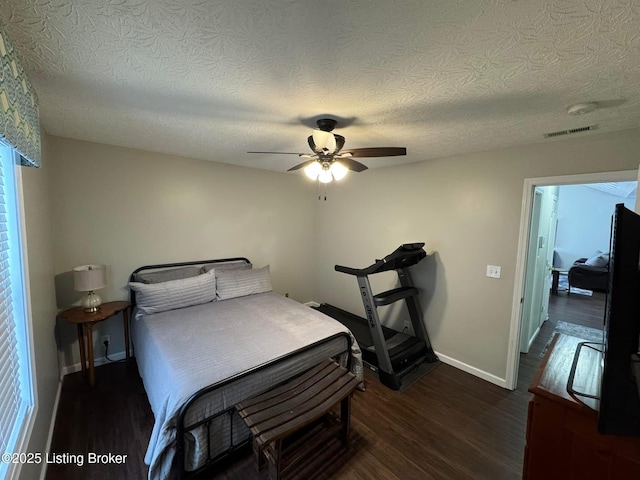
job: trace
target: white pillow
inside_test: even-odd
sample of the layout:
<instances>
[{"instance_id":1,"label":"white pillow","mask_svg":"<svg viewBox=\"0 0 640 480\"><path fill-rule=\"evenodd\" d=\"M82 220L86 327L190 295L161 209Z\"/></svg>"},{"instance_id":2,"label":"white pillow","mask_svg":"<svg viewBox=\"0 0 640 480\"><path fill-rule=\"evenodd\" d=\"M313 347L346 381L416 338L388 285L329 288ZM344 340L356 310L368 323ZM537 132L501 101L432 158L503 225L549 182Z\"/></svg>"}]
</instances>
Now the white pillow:
<instances>
[{"instance_id":1,"label":"white pillow","mask_svg":"<svg viewBox=\"0 0 640 480\"><path fill-rule=\"evenodd\" d=\"M254 294L272 291L270 280L270 270L269 265L259 269L241 269L216 271L216 281L217 299L224 300Z\"/></svg>"},{"instance_id":2,"label":"white pillow","mask_svg":"<svg viewBox=\"0 0 640 480\"><path fill-rule=\"evenodd\" d=\"M151 314L210 302L216 299L216 279L213 271L193 277L152 284L147 284L136 282L130 282L129 287L136 292L136 305L140 313Z\"/></svg>"},{"instance_id":3,"label":"white pillow","mask_svg":"<svg viewBox=\"0 0 640 480\"><path fill-rule=\"evenodd\" d=\"M603 267L608 265L609 261L609 253L604 253L598 250L589 258L585 261L585 265L597 267Z\"/></svg>"},{"instance_id":4,"label":"white pillow","mask_svg":"<svg viewBox=\"0 0 640 480\"><path fill-rule=\"evenodd\" d=\"M205 272L200 272L200 267L194 266L189 266L187 267L182 267L157 271L144 272L134 274L133 281L148 284L157 283L193 277Z\"/></svg>"}]
</instances>

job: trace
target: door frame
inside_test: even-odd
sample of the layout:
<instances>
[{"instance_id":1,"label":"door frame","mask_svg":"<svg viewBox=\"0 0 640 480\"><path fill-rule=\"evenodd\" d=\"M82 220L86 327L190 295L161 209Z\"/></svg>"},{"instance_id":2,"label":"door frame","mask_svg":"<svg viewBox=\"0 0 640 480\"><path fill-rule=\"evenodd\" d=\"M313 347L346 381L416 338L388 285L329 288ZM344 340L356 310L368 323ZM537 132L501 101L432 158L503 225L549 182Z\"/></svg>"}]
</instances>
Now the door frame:
<instances>
[{"instance_id":1,"label":"door frame","mask_svg":"<svg viewBox=\"0 0 640 480\"><path fill-rule=\"evenodd\" d=\"M536 187L571 185L594 183L631 181L639 181L639 170L625 170L625 171L591 173L547 177L525 178L524 183L515 274L515 279L510 326L507 364L506 369L506 389L515 390L517 386L520 352L520 339L522 323L522 309L526 271L526 265L532 210L534 192Z\"/></svg>"},{"instance_id":2,"label":"door frame","mask_svg":"<svg viewBox=\"0 0 640 480\"><path fill-rule=\"evenodd\" d=\"M531 345L531 326L532 320L531 316L532 298L534 291L534 284L537 262L535 261L531 264L532 259L529 256L533 254L532 237L535 232L535 239L539 238L539 230L542 202L544 194L542 190L534 186L532 193L531 211L529 225L529 239L527 249L525 269L525 278L523 288L523 301L521 305L521 319L520 340L520 353L528 353ZM536 204L538 195L540 204L538 209L536 209ZM536 330L536 337L539 330L539 326Z\"/></svg>"}]
</instances>

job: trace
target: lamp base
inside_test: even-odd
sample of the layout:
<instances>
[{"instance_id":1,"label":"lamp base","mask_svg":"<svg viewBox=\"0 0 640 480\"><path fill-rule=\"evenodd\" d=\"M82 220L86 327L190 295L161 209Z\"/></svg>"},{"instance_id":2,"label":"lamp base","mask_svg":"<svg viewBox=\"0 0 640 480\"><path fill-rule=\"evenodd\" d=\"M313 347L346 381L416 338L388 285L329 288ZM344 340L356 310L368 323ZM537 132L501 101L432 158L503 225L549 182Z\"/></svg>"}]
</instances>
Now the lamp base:
<instances>
[{"instance_id":1,"label":"lamp base","mask_svg":"<svg viewBox=\"0 0 640 480\"><path fill-rule=\"evenodd\" d=\"M82 308L83 307L84 311L90 313L94 313L98 311L102 303L100 296L93 291L90 291L86 296L82 298L81 303Z\"/></svg>"}]
</instances>

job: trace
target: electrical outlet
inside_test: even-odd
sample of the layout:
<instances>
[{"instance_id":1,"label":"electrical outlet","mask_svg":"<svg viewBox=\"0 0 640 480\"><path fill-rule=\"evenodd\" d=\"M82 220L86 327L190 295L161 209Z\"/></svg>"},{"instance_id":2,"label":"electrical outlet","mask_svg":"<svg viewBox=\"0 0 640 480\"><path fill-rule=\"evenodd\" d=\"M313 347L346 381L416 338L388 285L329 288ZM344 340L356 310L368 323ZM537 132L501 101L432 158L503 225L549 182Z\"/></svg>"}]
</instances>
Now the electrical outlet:
<instances>
[{"instance_id":1,"label":"electrical outlet","mask_svg":"<svg viewBox=\"0 0 640 480\"><path fill-rule=\"evenodd\" d=\"M101 337L101 345L105 345L105 341L107 346L110 345L110 335L105 335Z\"/></svg>"}]
</instances>

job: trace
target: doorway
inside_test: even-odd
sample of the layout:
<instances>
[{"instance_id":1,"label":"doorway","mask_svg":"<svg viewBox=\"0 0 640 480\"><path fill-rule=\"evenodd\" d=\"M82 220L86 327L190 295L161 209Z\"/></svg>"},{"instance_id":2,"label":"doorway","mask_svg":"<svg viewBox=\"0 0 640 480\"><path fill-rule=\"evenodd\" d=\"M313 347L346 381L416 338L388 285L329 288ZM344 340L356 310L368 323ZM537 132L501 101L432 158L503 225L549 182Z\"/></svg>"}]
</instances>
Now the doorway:
<instances>
[{"instance_id":1,"label":"doorway","mask_svg":"<svg viewBox=\"0 0 640 480\"><path fill-rule=\"evenodd\" d=\"M531 346L537 337L543 324L548 318L549 293L551 286L550 266L552 265L556 231L556 224L558 208L558 186L549 186L547 187L535 187L533 194L533 202L530 223L530 230L526 264L525 283L525 291L523 296L520 347L521 353L528 353Z\"/></svg>"},{"instance_id":2,"label":"doorway","mask_svg":"<svg viewBox=\"0 0 640 480\"><path fill-rule=\"evenodd\" d=\"M552 278L551 271L554 267L554 259L556 236L560 230L560 222L542 214L545 189L551 193L548 211L553 212L553 197L555 193L557 202L560 186L570 186L584 184L604 184L608 183L638 181L638 171L621 171L600 173L526 179L524 188L515 282L510 335L509 354L507 365L507 388L513 389L517 386L518 370L521 350L526 352L540 330L548 314L544 309L550 302L549 294L552 286ZM555 212L557 216L559 202L555 203Z\"/></svg>"}]
</instances>

